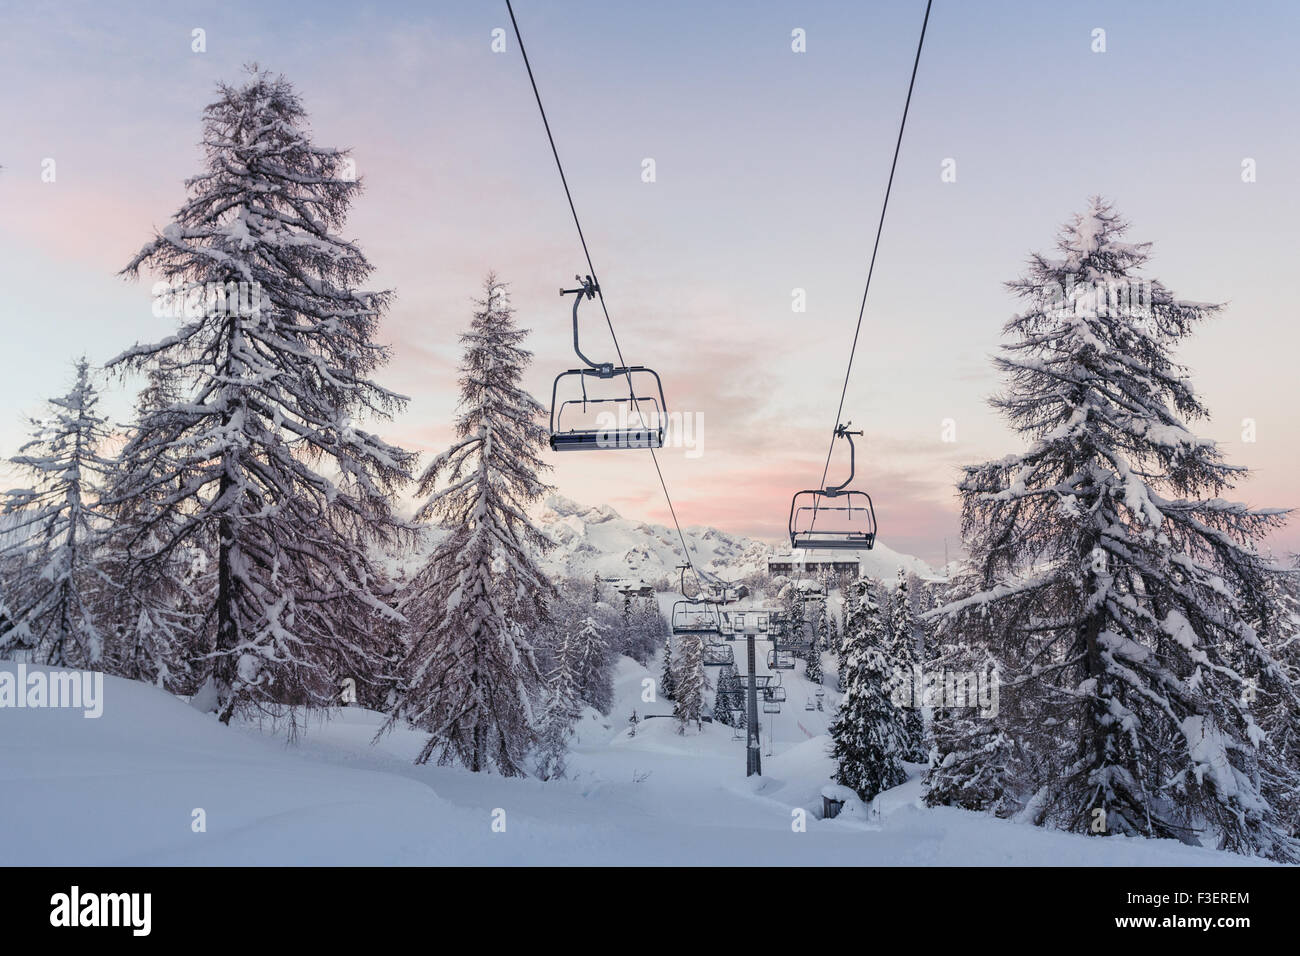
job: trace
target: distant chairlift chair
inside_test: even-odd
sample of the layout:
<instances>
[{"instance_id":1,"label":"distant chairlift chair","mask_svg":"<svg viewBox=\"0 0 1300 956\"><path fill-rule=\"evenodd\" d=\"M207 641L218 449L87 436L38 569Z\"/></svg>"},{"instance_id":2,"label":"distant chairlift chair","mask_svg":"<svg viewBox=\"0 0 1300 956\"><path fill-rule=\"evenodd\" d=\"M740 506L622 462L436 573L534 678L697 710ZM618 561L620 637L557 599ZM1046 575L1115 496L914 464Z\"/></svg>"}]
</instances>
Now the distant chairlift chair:
<instances>
[{"instance_id":1,"label":"distant chairlift chair","mask_svg":"<svg viewBox=\"0 0 1300 956\"><path fill-rule=\"evenodd\" d=\"M871 498L866 492L847 488L853 481L855 470L853 435L862 436L862 431L849 432L844 423L836 428L835 437L848 439L850 451L850 473L843 483L817 490L800 491L793 496L789 520L790 547L797 549L869 550L874 546L876 535L876 522ZM816 526L819 518L823 519L821 527Z\"/></svg>"},{"instance_id":2,"label":"distant chairlift chair","mask_svg":"<svg viewBox=\"0 0 1300 956\"><path fill-rule=\"evenodd\" d=\"M576 289L560 289L561 295L575 294L573 309L573 341L575 354L587 367L568 370L559 374L554 381L550 417L550 446L554 451L659 448L663 447L667 410L661 380L655 371L643 366L618 366L609 362L594 362L584 355L579 346L578 308L583 299L595 298L600 289L591 276L587 276ZM603 423L589 421L592 410L589 406L602 406L595 411L613 408L616 415L619 406L625 407L624 420L613 427L602 427ZM588 379L598 382L623 382L627 393L592 396L588 394ZM560 387L562 380L575 378L579 387L579 396L560 399ZM647 405L651 420L647 421L642 404ZM583 418L577 425L572 422L575 417ZM638 388L647 394L637 394Z\"/></svg>"},{"instance_id":3,"label":"distant chairlift chair","mask_svg":"<svg viewBox=\"0 0 1300 956\"><path fill-rule=\"evenodd\" d=\"M777 671L786 670L792 670L796 667L793 653L787 650L774 648L768 651L767 656L767 665L769 670Z\"/></svg>"},{"instance_id":4,"label":"distant chairlift chair","mask_svg":"<svg viewBox=\"0 0 1300 956\"><path fill-rule=\"evenodd\" d=\"M703 652L703 665L707 667L726 667L735 665L735 658L733 646L727 643L719 642L704 643Z\"/></svg>"}]
</instances>

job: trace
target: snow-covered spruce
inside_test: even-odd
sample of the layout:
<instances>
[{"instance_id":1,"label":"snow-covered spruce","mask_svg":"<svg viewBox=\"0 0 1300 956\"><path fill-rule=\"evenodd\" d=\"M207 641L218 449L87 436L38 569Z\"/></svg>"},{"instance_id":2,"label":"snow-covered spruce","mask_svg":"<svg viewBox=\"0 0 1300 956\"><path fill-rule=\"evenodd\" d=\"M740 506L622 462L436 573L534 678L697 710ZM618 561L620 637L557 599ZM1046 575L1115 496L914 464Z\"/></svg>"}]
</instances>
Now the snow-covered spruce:
<instances>
[{"instance_id":1,"label":"snow-covered spruce","mask_svg":"<svg viewBox=\"0 0 1300 956\"><path fill-rule=\"evenodd\" d=\"M580 655L577 643L566 631L556 651L554 667L548 676L544 690L545 706L542 712L534 761L534 773L542 780L563 778L567 771L568 743L581 710L576 676Z\"/></svg>"},{"instance_id":2,"label":"snow-covered spruce","mask_svg":"<svg viewBox=\"0 0 1300 956\"><path fill-rule=\"evenodd\" d=\"M733 713L743 707L744 699L734 665L726 665L718 669L714 702L711 713L714 721L727 726L737 725Z\"/></svg>"},{"instance_id":3,"label":"snow-covered spruce","mask_svg":"<svg viewBox=\"0 0 1300 956\"><path fill-rule=\"evenodd\" d=\"M821 684L824 678L821 658L820 641L815 641L809 645L804 657L805 665L805 678L812 683Z\"/></svg>"},{"instance_id":4,"label":"snow-covered spruce","mask_svg":"<svg viewBox=\"0 0 1300 956\"><path fill-rule=\"evenodd\" d=\"M570 666L574 669L575 692L578 700L604 714L608 713L613 700L613 671L615 651L611 637L618 634L621 627L621 617L603 598L599 578L594 581L566 580L559 583L556 596L549 606L550 619L534 631L536 660L543 673L552 673L559 659L560 648L568 644L571 656Z\"/></svg>"},{"instance_id":5,"label":"snow-covered spruce","mask_svg":"<svg viewBox=\"0 0 1300 956\"><path fill-rule=\"evenodd\" d=\"M879 605L873 581L865 579L853 586L853 608L846 626L842 649L843 669L840 676L844 695L837 715L829 730L832 741L832 755L836 762L835 783L852 788L862 800L869 801L882 791L897 786L906 780L906 771L901 762L906 747L902 712L891 700L890 690L894 675L892 665L882 649L887 638L888 624Z\"/></svg>"},{"instance_id":6,"label":"snow-covered spruce","mask_svg":"<svg viewBox=\"0 0 1300 956\"><path fill-rule=\"evenodd\" d=\"M1208 415L1170 351L1218 306L1179 301L1158 281L1137 276L1150 247L1121 241L1127 226L1106 202L1096 199L1059 234L1059 258L1033 255L1027 275L1009 285L1029 306L1004 327L1008 340L996 362L1009 385L992 403L1031 444L1027 451L967 468L959 486L970 566L937 616L948 644L971 644L991 654L1005 681L996 725L1020 750L1023 770L1015 782L1022 818L1075 831L1172 837L1280 860L1300 859L1294 832L1278 809L1300 782L1260 720L1272 707L1296 712L1300 701L1269 646L1276 626L1272 566L1254 547L1259 537L1286 520L1281 510L1254 510L1221 497L1246 471L1224 463L1215 443L1195 436L1184 422ZM929 784L933 793L969 789L950 775L969 772L969 762L939 756ZM988 745L974 740L948 744L967 754ZM1009 796L986 793L986 803Z\"/></svg>"},{"instance_id":7,"label":"snow-covered spruce","mask_svg":"<svg viewBox=\"0 0 1300 956\"><path fill-rule=\"evenodd\" d=\"M899 568L896 587L889 600L889 617L885 652L894 670L895 682L906 686L914 684L914 669L920 662L917 646L916 630L908 575L905 569ZM905 744L903 759L913 762L920 762L926 759L923 723L919 700L909 699L902 713Z\"/></svg>"},{"instance_id":8,"label":"snow-covered spruce","mask_svg":"<svg viewBox=\"0 0 1300 956\"><path fill-rule=\"evenodd\" d=\"M1016 799L1018 776L1024 771L1021 750L1002 728L1002 722L990 719L976 707L956 706L931 708L928 755L932 767L925 779L925 800L928 806L955 806L970 810L988 812L1000 817L1010 817L1022 810ZM950 644L936 645L925 666L932 674L993 674L997 666L986 648L968 646L959 640ZM1000 706L1013 707L1014 702L1001 697Z\"/></svg>"},{"instance_id":9,"label":"snow-covered spruce","mask_svg":"<svg viewBox=\"0 0 1300 956\"><path fill-rule=\"evenodd\" d=\"M204 171L187 181L189 198L166 227L122 271L131 276L146 268L177 290L250 289L187 311L176 333L155 344L135 346L110 363L118 368L153 370L176 395L145 411L122 454L129 466L112 503L135 499L152 514L136 521L135 558L143 563L163 560L175 549L198 549L213 556L216 579L203 658L207 681L203 696L226 722L241 704L267 702L326 706L338 703L340 681L368 682L383 659L367 621L396 614L376 591L371 546L389 542L403 530L390 505L394 492L408 480L415 456L363 429L362 420L389 417L405 400L368 378L387 359L387 350L373 340L390 294L356 290L373 269L358 247L337 234L360 187L346 152L312 144L302 104L287 80L253 69L243 86L219 86L219 97L203 113ZM141 551L144 536L162 530L156 548Z\"/></svg>"},{"instance_id":10,"label":"snow-covered spruce","mask_svg":"<svg viewBox=\"0 0 1300 956\"><path fill-rule=\"evenodd\" d=\"M676 663L673 656L673 642L671 632L665 632L663 639L663 661L659 685L659 694L667 701L674 701L676 697Z\"/></svg>"},{"instance_id":11,"label":"snow-covered spruce","mask_svg":"<svg viewBox=\"0 0 1300 956\"><path fill-rule=\"evenodd\" d=\"M641 664L647 664L662 644L667 625L654 599L650 597L634 597L627 595L624 599L621 627L622 633L621 652Z\"/></svg>"},{"instance_id":12,"label":"snow-covered spruce","mask_svg":"<svg viewBox=\"0 0 1300 956\"><path fill-rule=\"evenodd\" d=\"M104 670L129 678L149 682L177 694L194 695L207 670L202 661L208 649L204 618L213 604L216 575L208 551L197 545L169 547L174 534L182 530L183 512L165 507L170 485L152 485L140 480L144 463L134 456L143 446L131 441L109 467L103 509L108 528L102 546L105 564L115 585L107 596ZM180 399L174 378L155 368L149 371L147 384L137 396L135 421L143 421L155 410L171 406ZM171 466L157 470L176 474Z\"/></svg>"},{"instance_id":13,"label":"snow-covered spruce","mask_svg":"<svg viewBox=\"0 0 1300 956\"><path fill-rule=\"evenodd\" d=\"M584 618L576 636L579 695L583 701L602 713L607 714L613 702L612 659L604 632L593 616Z\"/></svg>"},{"instance_id":14,"label":"snow-covered spruce","mask_svg":"<svg viewBox=\"0 0 1300 956\"><path fill-rule=\"evenodd\" d=\"M689 725L694 724L697 730L701 728L707 688L706 677L703 664L703 641L699 635L686 634L678 644L679 653L674 676L675 680L674 714L679 734L684 734Z\"/></svg>"},{"instance_id":15,"label":"snow-covered spruce","mask_svg":"<svg viewBox=\"0 0 1300 956\"><path fill-rule=\"evenodd\" d=\"M528 634L547 625L556 590L534 559L551 544L529 519L527 509L548 491L539 474L549 467L540 456L547 440L540 405L519 383L532 355L521 346L529 331L516 326L506 287L490 274L468 331L462 335L461 398L454 443L430 463L419 480L419 492L425 499L416 517L423 521L435 520L449 533L410 582L399 606L409 622L410 653L406 663L405 691L386 726L403 718L430 735L415 761L457 762L476 772L494 769L503 775L524 775L525 756L537 739L533 708L542 680Z\"/></svg>"},{"instance_id":16,"label":"snow-covered spruce","mask_svg":"<svg viewBox=\"0 0 1300 956\"><path fill-rule=\"evenodd\" d=\"M68 394L48 400L48 415L32 420L32 437L10 461L31 484L5 492L3 509L5 527L0 546L0 591L4 599L7 627L0 636L0 651L25 651L34 662L53 665L97 666L103 654L103 631L97 615L113 585L99 549L103 528L96 511L100 482L109 462L100 454L109 431L106 419L98 413L98 396L86 359L76 362L74 383Z\"/></svg>"}]
</instances>

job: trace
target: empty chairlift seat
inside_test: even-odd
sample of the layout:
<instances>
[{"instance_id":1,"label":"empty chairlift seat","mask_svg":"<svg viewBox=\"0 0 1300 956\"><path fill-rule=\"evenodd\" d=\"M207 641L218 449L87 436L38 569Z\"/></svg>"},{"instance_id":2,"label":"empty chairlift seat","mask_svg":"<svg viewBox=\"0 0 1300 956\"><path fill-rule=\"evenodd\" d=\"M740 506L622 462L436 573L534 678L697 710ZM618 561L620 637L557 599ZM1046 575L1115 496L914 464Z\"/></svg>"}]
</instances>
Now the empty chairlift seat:
<instances>
[{"instance_id":1,"label":"empty chairlift seat","mask_svg":"<svg viewBox=\"0 0 1300 956\"><path fill-rule=\"evenodd\" d=\"M776 649L768 650L767 657L767 665L769 670L777 671L786 670L793 670L795 667L795 659L793 653L786 650Z\"/></svg>"},{"instance_id":2,"label":"empty chairlift seat","mask_svg":"<svg viewBox=\"0 0 1300 956\"><path fill-rule=\"evenodd\" d=\"M703 649L703 664L707 667L726 667L735 665L735 658L733 646L727 643L705 643Z\"/></svg>"},{"instance_id":3,"label":"empty chairlift seat","mask_svg":"<svg viewBox=\"0 0 1300 956\"><path fill-rule=\"evenodd\" d=\"M799 491L792 499L788 530L792 549L869 550L874 546L877 528L872 500L866 492L848 488L854 477L855 465L852 435L861 435L862 431L850 432L845 425L839 425L835 435L848 441L850 450L850 474L843 483L821 489Z\"/></svg>"},{"instance_id":4,"label":"empty chairlift seat","mask_svg":"<svg viewBox=\"0 0 1300 956\"><path fill-rule=\"evenodd\" d=\"M582 301L596 296L600 289L590 275L575 289L561 289L561 295L575 295L572 313L574 351L586 366L561 372L554 380L550 416L550 446L556 451L638 449L663 447L667 412L661 380L655 370L642 366L627 366L591 361L581 350L579 342L578 309Z\"/></svg>"},{"instance_id":5,"label":"empty chairlift seat","mask_svg":"<svg viewBox=\"0 0 1300 956\"><path fill-rule=\"evenodd\" d=\"M721 623L717 607L714 603L686 599L675 602L673 608L671 626L674 635L721 635Z\"/></svg>"}]
</instances>

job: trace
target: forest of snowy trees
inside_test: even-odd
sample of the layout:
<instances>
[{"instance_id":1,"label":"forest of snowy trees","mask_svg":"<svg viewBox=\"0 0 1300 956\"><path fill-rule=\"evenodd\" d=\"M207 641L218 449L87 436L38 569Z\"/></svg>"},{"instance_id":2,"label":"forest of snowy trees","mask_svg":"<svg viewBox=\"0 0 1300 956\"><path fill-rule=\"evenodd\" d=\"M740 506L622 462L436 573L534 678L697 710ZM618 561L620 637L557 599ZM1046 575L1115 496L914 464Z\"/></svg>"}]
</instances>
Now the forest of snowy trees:
<instances>
[{"instance_id":1,"label":"forest of snowy trees","mask_svg":"<svg viewBox=\"0 0 1300 956\"><path fill-rule=\"evenodd\" d=\"M921 654L897 632L907 589L895 591L892 614L883 610L872 583L856 586L840 657L845 703L833 732L839 780L868 798L897 782L917 724L909 708L889 707L890 677L918 665L942 680L920 709L929 714L927 800L1079 832L1172 838L1284 861L1300 860L1297 663L1296 568L1279 565L1256 545L1287 518L1282 509L1251 509L1221 496L1247 475L1186 424L1209 415L1171 351L1219 306L1180 301L1157 280L1139 277L1150 246L1122 241L1128 226L1106 201L1096 199L1062 229L1055 258L1035 254L1026 275L1008 285L1027 307L1005 325L1006 343L996 361L1008 384L992 403L1029 445L1025 451L966 468L959 486L968 559L954 581L929 588L939 606L923 612ZM942 694L949 675L981 675L997 685L995 708Z\"/></svg>"},{"instance_id":2,"label":"forest of snowy trees","mask_svg":"<svg viewBox=\"0 0 1300 956\"><path fill-rule=\"evenodd\" d=\"M222 86L202 116L203 161L174 217L125 264L124 276L149 275L179 321L164 339L127 346L101 369L76 359L67 391L51 399L12 464L23 479L4 495L0 550L0 653L44 664L95 669L164 688L223 721L269 712L297 727L303 714L357 702L428 736L416 759L506 775L561 779L583 710L611 713L618 658L656 666L680 733L744 719L734 667L707 679L698 638L672 637L655 599L620 593L599 578L552 579L541 562L551 543L532 516L548 489L544 409L521 384L532 357L503 281L489 272L460 339L459 402L451 445L426 463L374 432L406 404L378 381L389 354L377 338L393 293L364 289L374 267L343 231L361 186L344 151L313 143L300 98L286 79L253 69L242 85ZM1080 833L1172 838L1282 861L1300 861L1300 600L1295 567L1281 567L1258 545L1288 512L1248 508L1222 497L1248 475L1189 427L1209 415L1173 352L1219 306L1180 301L1158 281L1140 276L1150 247L1124 240L1127 223L1097 198L1063 228L1054 256L1036 255L1010 288L1025 308L1006 323L998 366L1006 388L991 401L1025 449L965 468L957 489L968 558L952 580L844 581L842 618L821 602L802 668L813 684L834 681L842 698L830 730L836 782L869 800L924 766L925 800ZM109 379L140 385L131 421L111 423L100 410L100 386ZM775 597L802 622L800 594L791 586ZM953 674L980 693L955 697Z\"/></svg>"},{"instance_id":3,"label":"forest of snowy trees","mask_svg":"<svg viewBox=\"0 0 1300 956\"><path fill-rule=\"evenodd\" d=\"M156 276L162 311L182 316L177 330L158 343L131 345L101 375L138 374L143 381L132 420L115 427L100 413L95 371L81 358L68 393L51 399L14 464L27 483L6 493L0 556L0 652L41 663L92 668L156 684L229 721L239 712L272 712L295 724L305 708L327 709L356 700L429 732L420 757L520 775L535 757L545 777L562 772L562 749L582 706L605 712L612 706L611 667L620 653L645 662L664 640L666 625L653 602L603 593L602 582L552 582L538 568L535 556L549 544L525 512L545 493L541 407L518 384L529 358L504 285L491 274L464 336L457 441L414 478L417 456L367 430L402 407L405 400L373 380L389 356L375 336L392 294L361 289L372 268L360 249L340 235L362 183L351 175L347 152L313 144L301 102L288 81L255 69L241 86L224 86L203 115L204 168L187 182L187 199L170 222L122 270ZM399 568L430 522L452 531L410 576ZM413 483L422 501L413 521L400 516L397 496Z\"/></svg>"}]
</instances>

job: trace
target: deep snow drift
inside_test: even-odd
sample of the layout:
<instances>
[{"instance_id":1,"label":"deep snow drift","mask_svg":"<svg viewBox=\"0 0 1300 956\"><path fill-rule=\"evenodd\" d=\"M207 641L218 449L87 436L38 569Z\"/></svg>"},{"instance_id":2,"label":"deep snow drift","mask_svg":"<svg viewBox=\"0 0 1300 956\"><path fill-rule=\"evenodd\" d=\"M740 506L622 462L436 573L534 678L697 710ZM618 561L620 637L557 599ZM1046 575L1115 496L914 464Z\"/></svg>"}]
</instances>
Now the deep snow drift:
<instances>
[{"instance_id":1,"label":"deep snow drift","mask_svg":"<svg viewBox=\"0 0 1300 956\"><path fill-rule=\"evenodd\" d=\"M373 712L346 708L327 721L313 720L298 743L289 744L269 726L226 727L158 689L106 676L102 718L85 719L80 710L0 709L0 864L611 864L849 864L1226 865L1259 862L1166 841L1087 837L1050 832L951 809L922 809L916 778L876 800L876 810L851 819L819 820L821 794L831 771L825 734L835 694L827 692L825 711L806 710L812 690L796 670L783 675L790 695L784 713L763 720L764 777L745 780L743 744L722 724L680 737L667 717L643 720L629 738L627 714L669 714L670 704L641 704L641 680L653 673L624 658L618 667L615 709L609 718L586 712L571 761L571 779L557 782L502 778L409 763L424 738L401 730L370 744L381 718ZM794 810L806 809L806 832L793 832ZM206 816L206 833L191 829L196 808ZM505 832L493 832L494 811L504 811ZM769 757L769 727L776 730Z\"/></svg>"}]
</instances>

